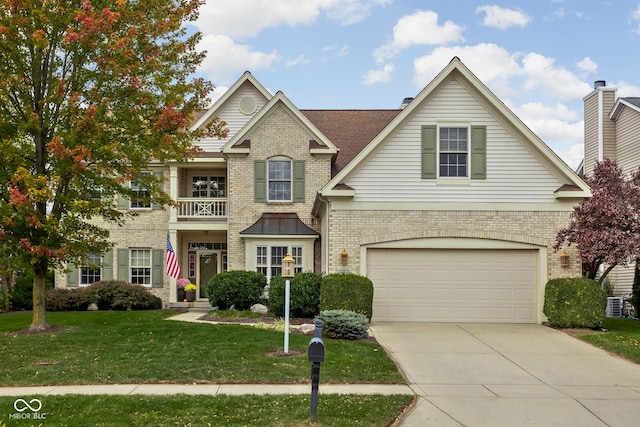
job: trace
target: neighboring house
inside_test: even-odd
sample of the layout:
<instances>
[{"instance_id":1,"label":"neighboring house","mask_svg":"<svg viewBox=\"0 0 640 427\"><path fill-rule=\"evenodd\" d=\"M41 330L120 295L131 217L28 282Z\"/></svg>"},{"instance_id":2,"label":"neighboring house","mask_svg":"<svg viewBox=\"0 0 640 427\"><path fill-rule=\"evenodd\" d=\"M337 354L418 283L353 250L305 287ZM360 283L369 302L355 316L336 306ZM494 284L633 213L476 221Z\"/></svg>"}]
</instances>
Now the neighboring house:
<instances>
[{"instance_id":1,"label":"neighboring house","mask_svg":"<svg viewBox=\"0 0 640 427\"><path fill-rule=\"evenodd\" d=\"M634 97L616 98L617 88L607 86L605 81L599 80L594 83L594 90L584 98L584 159L581 172L588 176L593 170L596 163L607 158L616 161L626 175L638 170L640 166L640 98ZM635 267L634 263L626 267L616 267L607 275L614 287L614 292L618 295L624 295L631 294Z\"/></svg>"},{"instance_id":2,"label":"neighboring house","mask_svg":"<svg viewBox=\"0 0 640 427\"><path fill-rule=\"evenodd\" d=\"M272 96L248 71L192 125L197 128L216 115L228 123L229 138L198 141L204 153L186 164L151 165L150 172L165 173L167 190L180 206L166 211L130 204L122 207L141 210L139 216L122 227L110 228L115 250L103 257L102 278L117 278L147 285L169 306L177 306L175 281L164 274L164 250L168 231L184 275L199 286L199 302L206 306L205 283L220 271L242 269L260 271L270 278L281 273L281 258L289 251L296 261L296 271L350 272L368 276L374 283L373 321L541 322L545 283L551 278L580 274L580 264L574 248L569 248L570 266L562 267L559 254L552 249L557 231L567 225L574 205L590 195L588 186L455 57L410 103L398 110L299 110L281 91ZM98 278L94 268L58 275L58 284L70 286Z\"/></svg>"}]
</instances>

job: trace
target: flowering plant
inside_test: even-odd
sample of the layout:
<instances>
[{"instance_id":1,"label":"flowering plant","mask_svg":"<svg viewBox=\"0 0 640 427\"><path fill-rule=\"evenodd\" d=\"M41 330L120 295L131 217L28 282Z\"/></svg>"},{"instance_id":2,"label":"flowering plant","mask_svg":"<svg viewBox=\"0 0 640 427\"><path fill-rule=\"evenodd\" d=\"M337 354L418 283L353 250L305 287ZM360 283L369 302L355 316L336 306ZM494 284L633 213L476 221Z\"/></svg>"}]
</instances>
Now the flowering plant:
<instances>
[{"instance_id":1,"label":"flowering plant","mask_svg":"<svg viewBox=\"0 0 640 427\"><path fill-rule=\"evenodd\" d=\"M190 284L190 280L186 278L181 278L177 280L176 285L178 289L183 289L188 285Z\"/></svg>"},{"instance_id":2,"label":"flowering plant","mask_svg":"<svg viewBox=\"0 0 640 427\"><path fill-rule=\"evenodd\" d=\"M184 291L191 291L191 290L195 291L197 289L196 285L190 283L186 285L184 289L186 290Z\"/></svg>"}]
</instances>

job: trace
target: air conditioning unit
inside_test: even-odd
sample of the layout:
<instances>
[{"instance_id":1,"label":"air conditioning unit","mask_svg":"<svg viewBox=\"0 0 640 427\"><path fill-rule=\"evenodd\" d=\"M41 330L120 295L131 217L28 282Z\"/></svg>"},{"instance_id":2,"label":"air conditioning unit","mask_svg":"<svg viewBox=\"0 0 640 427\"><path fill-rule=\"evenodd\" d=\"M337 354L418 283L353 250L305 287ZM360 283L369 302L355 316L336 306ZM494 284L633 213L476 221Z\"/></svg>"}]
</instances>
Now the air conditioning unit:
<instances>
[{"instance_id":1,"label":"air conditioning unit","mask_svg":"<svg viewBox=\"0 0 640 427\"><path fill-rule=\"evenodd\" d=\"M606 317L621 318L623 313L624 302L622 297L608 297L607 300L606 313Z\"/></svg>"}]
</instances>

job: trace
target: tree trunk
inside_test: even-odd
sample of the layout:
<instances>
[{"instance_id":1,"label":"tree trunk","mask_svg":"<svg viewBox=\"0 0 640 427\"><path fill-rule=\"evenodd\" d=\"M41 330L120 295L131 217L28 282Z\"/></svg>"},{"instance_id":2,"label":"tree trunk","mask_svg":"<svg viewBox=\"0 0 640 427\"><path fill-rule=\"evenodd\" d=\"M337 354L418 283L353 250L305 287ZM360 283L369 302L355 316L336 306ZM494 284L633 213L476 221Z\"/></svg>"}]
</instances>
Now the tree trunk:
<instances>
[{"instance_id":1,"label":"tree trunk","mask_svg":"<svg viewBox=\"0 0 640 427\"><path fill-rule=\"evenodd\" d=\"M50 328L51 327L46 320L46 287L47 267L48 263L46 258L42 257L38 259L34 269L33 296L33 312L32 323L28 330L35 331L42 331Z\"/></svg>"}]
</instances>

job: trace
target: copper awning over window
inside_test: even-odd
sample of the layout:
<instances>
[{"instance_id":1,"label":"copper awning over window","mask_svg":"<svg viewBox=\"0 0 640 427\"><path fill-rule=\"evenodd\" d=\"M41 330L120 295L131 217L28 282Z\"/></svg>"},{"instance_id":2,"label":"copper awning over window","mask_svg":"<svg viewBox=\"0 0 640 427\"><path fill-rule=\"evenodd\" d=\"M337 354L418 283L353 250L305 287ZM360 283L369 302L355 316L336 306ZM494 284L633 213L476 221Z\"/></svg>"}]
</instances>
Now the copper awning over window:
<instances>
[{"instance_id":1,"label":"copper awning over window","mask_svg":"<svg viewBox=\"0 0 640 427\"><path fill-rule=\"evenodd\" d=\"M302 222L296 213L263 213L259 219L251 226L239 233L242 235L297 235L318 236L317 232L306 225Z\"/></svg>"}]
</instances>

